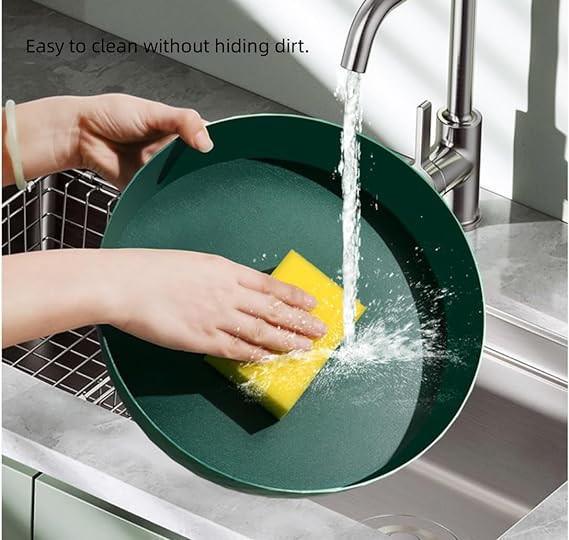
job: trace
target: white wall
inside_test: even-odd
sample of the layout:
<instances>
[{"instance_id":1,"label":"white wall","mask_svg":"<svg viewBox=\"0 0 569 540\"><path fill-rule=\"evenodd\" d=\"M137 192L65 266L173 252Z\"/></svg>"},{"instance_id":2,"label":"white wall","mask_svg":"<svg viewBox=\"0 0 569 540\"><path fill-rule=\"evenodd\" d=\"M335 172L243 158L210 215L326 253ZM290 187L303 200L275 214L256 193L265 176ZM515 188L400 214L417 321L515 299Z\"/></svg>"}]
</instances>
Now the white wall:
<instances>
[{"instance_id":1,"label":"white wall","mask_svg":"<svg viewBox=\"0 0 569 540\"><path fill-rule=\"evenodd\" d=\"M475 82L475 105L484 115L481 179L483 187L561 218L567 193L566 173L567 95L567 0L535 0L532 12L532 0L478 0ZM309 49L309 54L261 57L210 55L171 55L176 59L306 113L337 121L340 117L340 106L333 97L344 40L360 0L171 0L40 0L44 4L120 36L138 42L165 37L186 41L222 37L256 39L278 38L304 39ZM367 131L399 151L411 154L413 149L415 106L429 98L437 109L445 103L450 0L409 0L389 15L379 33L364 82L364 111ZM528 79L530 75L534 84L528 112Z\"/></svg>"}]
</instances>

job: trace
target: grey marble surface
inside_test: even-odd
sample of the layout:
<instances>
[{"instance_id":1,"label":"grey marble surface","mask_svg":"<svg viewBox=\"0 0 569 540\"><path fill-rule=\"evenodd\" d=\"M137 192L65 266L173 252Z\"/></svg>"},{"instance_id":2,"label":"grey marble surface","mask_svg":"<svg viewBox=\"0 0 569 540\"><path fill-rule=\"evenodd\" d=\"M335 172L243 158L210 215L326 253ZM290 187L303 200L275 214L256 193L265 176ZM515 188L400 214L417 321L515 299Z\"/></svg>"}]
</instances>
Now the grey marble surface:
<instances>
[{"instance_id":1,"label":"grey marble surface","mask_svg":"<svg viewBox=\"0 0 569 540\"><path fill-rule=\"evenodd\" d=\"M8 457L43 472L116 506L193 540L236 540L245 538L259 540L382 540L384 535L307 499L273 498L246 494L220 486L197 476L176 463L154 445L134 422L86 402L3 364L2 368L3 386L2 406L3 412L2 453Z\"/></svg>"},{"instance_id":2,"label":"grey marble surface","mask_svg":"<svg viewBox=\"0 0 569 540\"><path fill-rule=\"evenodd\" d=\"M150 443L135 424L49 387L3 365L4 383L3 450L8 456L28 464L167 528L196 539L253 538L290 539L379 538L379 533L361 529L361 536L353 536L353 522L310 501L260 498L231 491L202 480L176 464ZM124 56L30 56L24 52L26 38L92 41L106 34L25 0L6 0L3 4L4 48L4 97L22 101L58 94L94 94L104 92L126 92L180 106L193 106L206 118L213 120L233 115L266 112L291 112L284 107L246 91L165 58L141 53ZM480 266L488 305L562 335L567 335L567 225L488 192L482 192L483 221L480 228L467 234ZM566 517L566 510L554 499L545 502L539 513L528 517L530 529ZM544 536L549 540L563 537Z\"/></svg>"},{"instance_id":3,"label":"grey marble surface","mask_svg":"<svg viewBox=\"0 0 569 540\"><path fill-rule=\"evenodd\" d=\"M565 483L527 516L503 535L499 540L565 540L569 537L568 532L567 507L568 503L568 488L567 483Z\"/></svg>"},{"instance_id":4,"label":"grey marble surface","mask_svg":"<svg viewBox=\"0 0 569 540\"><path fill-rule=\"evenodd\" d=\"M270 112L275 113L294 112L285 107L228 83L160 55L141 52L115 55L98 55L93 53L75 54L64 51L60 56L32 54L26 52L26 39L57 41L79 40L90 43L102 38L113 40L112 35L64 16L28 0L6 0L2 3L3 17L3 102L9 98L15 99L16 103L54 95L90 95L114 92L126 93L164 102L171 105L196 108L204 118L211 121L235 115Z\"/></svg>"},{"instance_id":5,"label":"grey marble surface","mask_svg":"<svg viewBox=\"0 0 569 540\"><path fill-rule=\"evenodd\" d=\"M567 224L489 192L483 190L481 194L481 205L482 221L479 228L467 234L479 265L487 304L504 312L563 336L567 338Z\"/></svg>"}]
</instances>

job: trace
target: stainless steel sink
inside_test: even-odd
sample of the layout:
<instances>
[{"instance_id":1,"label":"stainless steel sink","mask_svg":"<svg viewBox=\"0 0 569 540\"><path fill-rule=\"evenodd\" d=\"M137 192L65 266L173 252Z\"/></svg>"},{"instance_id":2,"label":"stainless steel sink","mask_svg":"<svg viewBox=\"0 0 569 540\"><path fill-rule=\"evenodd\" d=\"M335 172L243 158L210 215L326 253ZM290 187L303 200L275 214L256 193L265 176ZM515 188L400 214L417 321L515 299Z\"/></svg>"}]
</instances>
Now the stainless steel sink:
<instances>
[{"instance_id":1,"label":"stainless steel sink","mask_svg":"<svg viewBox=\"0 0 569 540\"><path fill-rule=\"evenodd\" d=\"M488 351L484 355L478 381L460 416L443 437L422 457L403 470L385 479L354 491L319 497L315 501L361 522L381 523L377 528L387 531L385 523L397 523L399 518L370 520L374 515L411 514L442 524L461 540L495 540L565 481L567 448L566 441L566 385L561 381L544 378L529 370L511 364L510 359ZM422 539L431 537L415 535ZM408 527L400 530L410 532Z\"/></svg>"},{"instance_id":2,"label":"stainless steel sink","mask_svg":"<svg viewBox=\"0 0 569 540\"><path fill-rule=\"evenodd\" d=\"M567 474L567 401L566 339L489 309L486 345L478 381L459 418L441 439L419 459L401 471L368 486L337 494L315 497L314 501L398 539L443 540L495 540L565 481ZM11 194L5 191L3 209L3 253L67 247L97 247L118 193L88 172L71 171L37 180L30 193ZM106 372L93 328L83 328L3 350L3 361L51 384L120 414L128 415L117 396Z\"/></svg>"}]
</instances>

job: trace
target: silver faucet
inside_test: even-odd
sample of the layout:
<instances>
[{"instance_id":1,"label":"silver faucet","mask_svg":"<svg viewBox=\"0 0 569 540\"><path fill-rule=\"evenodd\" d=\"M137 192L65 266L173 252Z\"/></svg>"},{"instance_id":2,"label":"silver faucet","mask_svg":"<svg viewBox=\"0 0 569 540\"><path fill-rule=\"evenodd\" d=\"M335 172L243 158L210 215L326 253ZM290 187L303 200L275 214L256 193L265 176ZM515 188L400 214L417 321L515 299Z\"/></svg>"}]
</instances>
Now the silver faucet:
<instances>
[{"instance_id":1,"label":"silver faucet","mask_svg":"<svg viewBox=\"0 0 569 540\"><path fill-rule=\"evenodd\" d=\"M447 106L437 112L437 139L433 145L430 140L431 122L431 103L427 100L417 107L415 153L412 165L439 193L444 194L453 211L465 230L471 230L480 223L479 198L479 176L482 115L472 107L472 100L475 12L476 0L452 0L449 58L449 69ZM375 35L387 14L406 0L365 0L356 15L349 32L341 64L346 69L361 73L365 72Z\"/></svg>"}]
</instances>

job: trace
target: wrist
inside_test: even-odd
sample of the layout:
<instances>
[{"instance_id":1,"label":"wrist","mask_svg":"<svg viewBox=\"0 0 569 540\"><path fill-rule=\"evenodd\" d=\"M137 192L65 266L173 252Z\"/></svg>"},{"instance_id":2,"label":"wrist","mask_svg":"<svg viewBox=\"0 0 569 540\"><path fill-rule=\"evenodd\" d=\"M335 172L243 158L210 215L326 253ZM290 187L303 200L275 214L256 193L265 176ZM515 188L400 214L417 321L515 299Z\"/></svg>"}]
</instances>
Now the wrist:
<instances>
[{"instance_id":1,"label":"wrist","mask_svg":"<svg viewBox=\"0 0 569 540\"><path fill-rule=\"evenodd\" d=\"M81 160L78 150L80 113L83 97L57 96L20 104L16 106L16 120L18 135L18 142L23 164L25 179L30 179L55 172L81 166Z\"/></svg>"},{"instance_id":2,"label":"wrist","mask_svg":"<svg viewBox=\"0 0 569 540\"><path fill-rule=\"evenodd\" d=\"M119 326L121 321L121 293L124 288L120 266L120 250L108 249L89 249L90 261L88 266L90 273L89 281L91 301L90 300L91 311L89 315L93 324L108 324L114 326ZM111 273L102 269L112 269Z\"/></svg>"},{"instance_id":3,"label":"wrist","mask_svg":"<svg viewBox=\"0 0 569 540\"><path fill-rule=\"evenodd\" d=\"M60 96L47 99L53 99L53 112L56 113L52 116L53 124L53 144L54 166L56 171L66 170L74 168L82 168L82 160L79 146L81 127L81 114L86 98L73 96Z\"/></svg>"},{"instance_id":4,"label":"wrist","mask_svg":"<svg viewBox=\"0 0 569 540\"><path fill-rule=\"evenodd\" d=\"M132 293L133 288L132 284L136 279L137 274L141 271L143 259L141 250L125 249L101 249L94 250L97 260L92 268L97 268L93 279L95 284L94 291L96 298L94 302L95 310L93 315L97 320L95 324L107 324L119 328L125 328L133 317L132 310L133 301L137 298ZM102 268L108 269L102 272Z\"/></svg>"}]
</instances>

